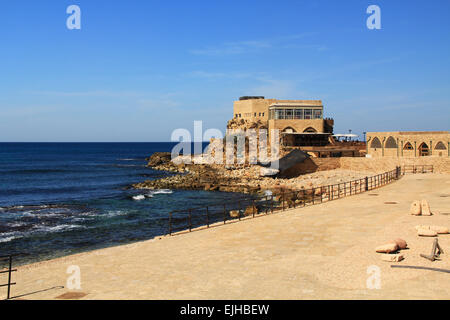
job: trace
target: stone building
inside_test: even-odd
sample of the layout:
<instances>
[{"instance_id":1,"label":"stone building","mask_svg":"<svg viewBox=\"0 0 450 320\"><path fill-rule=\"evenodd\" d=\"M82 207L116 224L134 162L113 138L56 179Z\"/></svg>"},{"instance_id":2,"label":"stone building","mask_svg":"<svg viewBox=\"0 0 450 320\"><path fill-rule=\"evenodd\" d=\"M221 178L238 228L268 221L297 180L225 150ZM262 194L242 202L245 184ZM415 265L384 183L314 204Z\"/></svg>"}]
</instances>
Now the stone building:
<instances>
[{"instance_id":1,"label":"stone building","mask_svg":"<svg viewBox=\"0 0 450 320\"><path fill-rule=\"evenodd\" d=\"M239 100L234 102L233 119L228 122L227 129L267 129L270 136L271 129L276 129L280 130L280 134L283 145L296 146L324 146L330 143L330 139L333 133L334 119L323 118L323 105L321 100L288 100L266 99L263 97L241 97Z\"/></svg>"},{"instance_id":2,"label":"stone building","mask_svg":"<svg viewBox=\"0 0 450 320\"><path fill-rule=\"evenodd\" d=\"M441 157L450 157L450 133L447 131L431 131L427 132L367 132L367 153L373 157L422 157L426 156Z\"/></svg>"}]
</instances>

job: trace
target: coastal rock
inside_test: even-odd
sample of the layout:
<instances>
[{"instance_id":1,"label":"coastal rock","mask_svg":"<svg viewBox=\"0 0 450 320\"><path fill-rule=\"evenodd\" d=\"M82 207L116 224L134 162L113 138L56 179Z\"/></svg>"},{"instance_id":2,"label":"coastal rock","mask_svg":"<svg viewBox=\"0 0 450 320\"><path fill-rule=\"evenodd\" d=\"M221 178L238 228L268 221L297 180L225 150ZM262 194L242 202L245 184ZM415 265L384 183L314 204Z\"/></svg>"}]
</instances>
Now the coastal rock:
<instances>
[{"instance_id":1,"label":"coastal rock","mask_svg":"<svg viewBox=\"0 0 450 320\"><path fill-rule=\"evenodd\" d=\"M247 207L244 213L244 216L252 216L254 214L258 214L258 208L255 206L250 206L248 207Z\"/></svg>"},{"instance_id":2,"label":"coastal rock","mask_svg":"<svg viewBox=\"0 0 450 320\"><path fill-rule=\"evenodd\" d=\"M169 152L154 152L149 159L148 164L148 166L153 167L163 164L165 164L170 163L171 159L171 153Z\"/></svg>"},{"instance_id":3,"label":"coastal rock","mask_svg":"<svg viewBox=\"0 0 450 320\"><path fill-rule=\"evenodd\" d=\"M239 210L231 210L229 213L231 218L239 218L240 214Z\"/></svg>"},{"instance_id":4,"label":"coastal rock","mask_svg":"<svg viewBox=\"0 0 450 320\"><path fill-rule=\"evenodd\" d=\"M419 229L418 232L418 236L433 237L437 236L437 232L433 230L427 229Z\"/></svg>"},{"instance_id":5,"label":"coastal rock","mask_svg":"<svg viewBox=\"0 0 450 320\"><path fill-rule=\"evenodd\" d=\"M389 262L399 262L403 260L404 260L404 256L401 254L384 254L382 255L381 256L381 260Z\"/></svg>"},{"instance_id":6,"label":"coastal rock","mask_svg":"<svg viewBox=\"0 0 450 320\"><path fill-rule=\"evenodd\" d=\"M411 215L415 215L417 216L421 215L421 205L420 201L415 201L411 204L410 213Z\"/></svg>"},{"instance_id":7,"label":"coastal rock","mask_svg":"<svg viewBox=\"0 0 450 320\"><path fill-rule=\"evenodd\" d=\"M397 244L395 243L389 243L381 246L379 246L375 249L377 253L389 253L398 251L399 248Z\"/></svg>"},{"instance_id":8,"label":"coastal rock","mask_svg":"<svg viewBox=\"0 0 450 320\"><path fill-rule=\"evenodd\" d=\"M428 201L424 200L422 200L421 205L421 212L423 216L429 216L433 215L431 213L430 207Z\"/></svg>"}]
</instances>

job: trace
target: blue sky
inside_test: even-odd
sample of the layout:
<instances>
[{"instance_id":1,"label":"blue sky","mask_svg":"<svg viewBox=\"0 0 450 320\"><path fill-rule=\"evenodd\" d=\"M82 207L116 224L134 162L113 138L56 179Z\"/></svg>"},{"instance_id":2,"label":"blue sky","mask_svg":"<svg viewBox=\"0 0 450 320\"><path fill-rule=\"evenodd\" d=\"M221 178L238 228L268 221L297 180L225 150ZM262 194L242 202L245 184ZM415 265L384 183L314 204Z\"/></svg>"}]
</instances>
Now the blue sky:
<instances>
[{"instance_id":1,"label":"blue sky","mask_svg":"<svg viewBox=\"0 0 450 320\"><path fill-rule=\"evenodd\" d=\"M322 99L325 107L325 116L335 118L335 133L374 131L417 130L449 130L450 118L450 1L359 0L333 1L312 0L304 1L212 1L64 0L28 1L19 0L0 3L0 141L169 141L172 131L177 128L193 129L193 120L203 120L204 129L213 128L225 129L226 121L232 118L233 101L244 95L262 95L269 98L290 99ZM73 4L80 6L82 13L82 30L67 30L66 25L66 8ZM374 3L381 8L382 30L369 30L366 26L366 8Z\"/></svg>"}]
</instances>

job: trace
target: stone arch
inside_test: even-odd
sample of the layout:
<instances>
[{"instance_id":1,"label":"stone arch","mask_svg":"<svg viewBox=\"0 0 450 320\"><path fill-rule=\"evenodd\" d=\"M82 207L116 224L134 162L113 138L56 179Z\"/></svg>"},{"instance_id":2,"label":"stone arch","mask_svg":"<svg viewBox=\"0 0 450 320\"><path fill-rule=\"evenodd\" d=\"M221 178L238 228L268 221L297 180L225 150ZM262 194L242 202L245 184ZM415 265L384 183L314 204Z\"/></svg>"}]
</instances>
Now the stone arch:
<instances>
[{"instance_id":1,"label":"stone arch","mask_svg":"<svg viewBox=\"0 0 450 320\"><path fill-rule=\"evenodd\" d=\"M382 147L381 142L377 137L374 137L372 140L371 144L370 145L371 148L380 148Z\"/></svg>"},{"instance_id":2,"label":"stone arch","mask_svg":"<svg viewBox=\"0 0 450 320\"><path fill-rule=\"evenodd\" d=\"M281 131L284 133L295 133L296 131L295 129L289 126L285 128Z\"/></svg>"},{"instance_id":3,"label":"stone arch","mask_svg":"<svg viewBox=\"0 0 450 320\"><path fill-rule=\"evenodd\" d=\"M317 133L317 130L312 127L309 127L307 128L302 132L307 133Z\"/></svg>"},{"instance_id":4,"label":"stone arch","mask_svg":"<svg viewBox=\"0 0 450 320\"><path fill-rule=\"evenodd\" d=\"M428 146L425 142L424 142L420 144L418 148L419 152L419 156L429 156L430 154L430 150Z\"/></svg>"},{"instance_id":5,"label":"stone arch","mask_svg":"<svg viewBox=\"0 0 450 320\"><path fill-rule=\"evenodd\" d=\"M386 141L385 144L385 148L397 148L397 144L395 140L391 135Z\"/></svg>"},{"instance_id":6,"label":"stone arch","mask_svg":"<svg viewBox=\"0 0 450 320\"><path fill-rule=\"evenodd\" d=\"M447 150L447 149L443 142L441 141L440 141L436 144L435 149L438 150Z\"/></svg>"},{"instance_id":7,"label":"stone arch","mask_svg":"<svg viewBox=\"0 0 450 320\"><path fill-rule=\"evenodd\" d=\"M414 148L410 142L406 142L403 148L405 150L414 150Z\"/></svg>"}]
</instances>

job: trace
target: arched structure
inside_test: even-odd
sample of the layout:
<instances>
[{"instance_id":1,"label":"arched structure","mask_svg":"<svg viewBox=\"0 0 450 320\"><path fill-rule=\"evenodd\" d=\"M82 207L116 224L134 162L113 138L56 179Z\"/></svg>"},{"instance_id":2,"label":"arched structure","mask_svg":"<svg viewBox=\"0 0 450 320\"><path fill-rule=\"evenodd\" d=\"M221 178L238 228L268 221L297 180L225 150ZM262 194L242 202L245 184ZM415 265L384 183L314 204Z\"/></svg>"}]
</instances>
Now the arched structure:
<instances>
[{"instance_id":1,"label":"arched structure","mask_svg":"<svg viewBox=\"0 0 450 320\"><path fill-rule=\"evenodd\" d=\"M447 150L447 149L443 142L441 141L440 141L436 144L435 149L438 150Z\"/></svg>"},{"instance_id":2,"label":"arched structure","mask_svg":"<svg viewBox=\"0 0 450 320\"><path fill-rule=\"evenodd\" d=\"M376 148L381 148L382 146L381 141L376 137L374 137L371 142L370 147L371 148L378 149Z\"/></svg>"},{"instance_id":3,"label":"arched structure","mask_svg":"<svg viewBox=\"0 0 450 320\"><path fill-rule=\"evenodd\" d=\"M428 145L424 142L420 144L418 148L419 152L419 156L428 156L430 155L430 151Z\"/></svg>"},{"instance_id":4,"label":"arched structure","mask_svg":"<svg viewBox=\"0 0 450 320\"><path fill-rule=\"evenodd\" d=\"M414 148L410 142L406 142L404 145L403 150L414 150Z\"/></svg>"},{"instance_id":5,"label":"arched structure","mask_svg":"<svg viewBox=\"0 0 450 320\"><path fill-rule=\"evenodd\" d=\"M302 132L307 133L317 133L317 130L312 127L309 127L307 128Z\"/></svg>"},{"instance_id":6,"label":"arched structure","mask_svg":"<svg viewBox=\"0 0 450 320\"><path fill-rule=\"evenodd\" d=\"M388 138L385 143L385 148L397 149L396 148L398 147L396 142L394 138L391 136L389 137Z\"/></svg>"}]
</instances>

